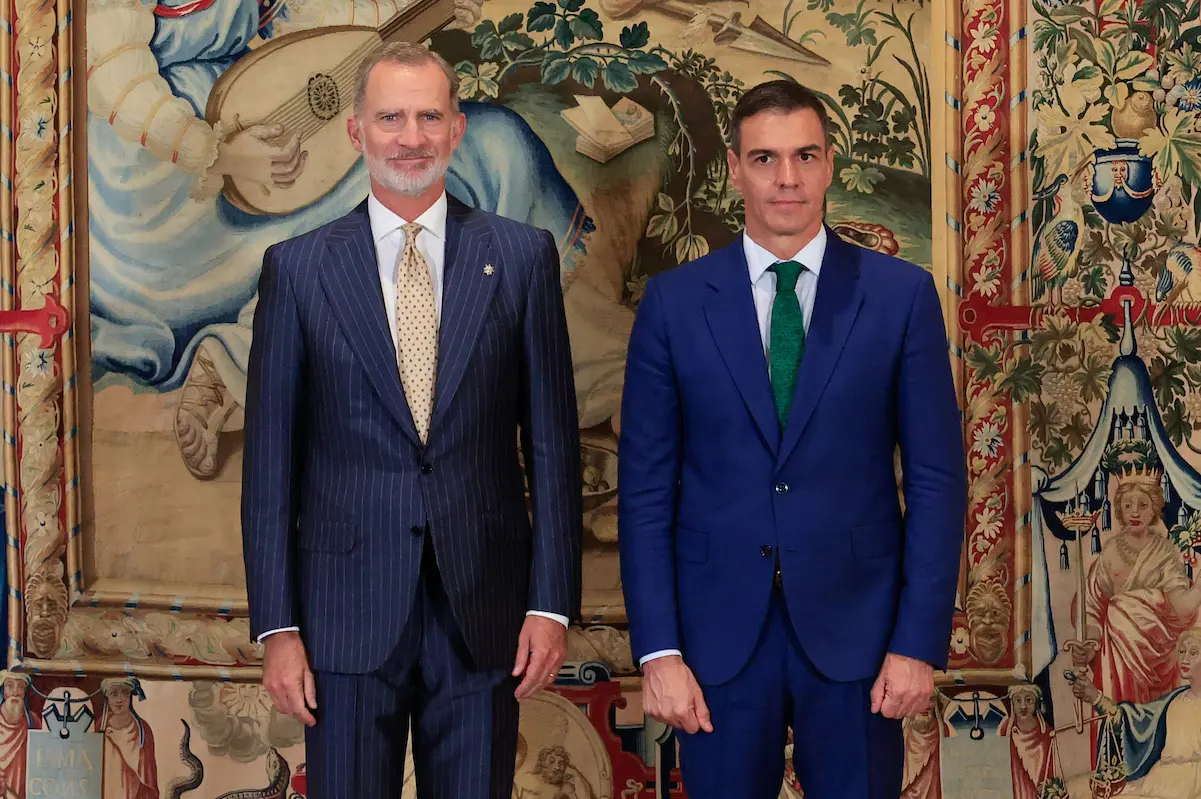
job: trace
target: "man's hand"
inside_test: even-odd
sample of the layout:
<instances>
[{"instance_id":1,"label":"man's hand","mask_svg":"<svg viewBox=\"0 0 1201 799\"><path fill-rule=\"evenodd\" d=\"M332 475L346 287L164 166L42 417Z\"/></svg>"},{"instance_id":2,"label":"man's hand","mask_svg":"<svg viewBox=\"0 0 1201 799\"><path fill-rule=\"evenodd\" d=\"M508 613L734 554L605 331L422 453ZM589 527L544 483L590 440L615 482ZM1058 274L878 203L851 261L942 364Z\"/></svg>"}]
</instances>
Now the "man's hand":
<instances>
[{"instance_id":1,"label":"man's hand","mask_svg":"<svg viewBox=\"0 0 1201 799\"><path fill-rule=\"evenodd\" d=\"M934 692L933 669L929 664L919 660L889 653L885 658L882 668L871 692L871 713L881 713L888 718L899 719L924 713L929 707Z\"/></svg>"},{"instance_id":2,"label":"man's hand","mask_svg":"<svg viewBox=\"0 0 1201 799\"><path fill-rule=\"evenodd\" d=\"M514 693L518 700L524 700L555 682L566 655L567 629L557 620L535 615L526 616L520 635L512 676L525 676Z\"/></svg>"},{"instance_id":3,"label":"man's hand","mask_svg":"<svg viewBox=\"0 0 1201 799\"><path fill-rule=\"evenodd\" d=\"M651 717L674 728L693 733L703 730L708 733L713 731L710 715L700 687L690 669L679 655L669 655L648 661L643 667L643 702L644 712Z\"/></svg>"},{"instance_id":4,"label":"man's hand","mask_svg":"<svg viewBox=\"0 0 1201 799\"><path fill-rule=\"evenodd\" d=\"M309 710L317 708L314 677L308 663L305 648L298 632L284 631L271 634L264 640L265 652L263 664L263 685L279 710L308 726L314 726L317 722Z\"/></svg>"}]
</instances>

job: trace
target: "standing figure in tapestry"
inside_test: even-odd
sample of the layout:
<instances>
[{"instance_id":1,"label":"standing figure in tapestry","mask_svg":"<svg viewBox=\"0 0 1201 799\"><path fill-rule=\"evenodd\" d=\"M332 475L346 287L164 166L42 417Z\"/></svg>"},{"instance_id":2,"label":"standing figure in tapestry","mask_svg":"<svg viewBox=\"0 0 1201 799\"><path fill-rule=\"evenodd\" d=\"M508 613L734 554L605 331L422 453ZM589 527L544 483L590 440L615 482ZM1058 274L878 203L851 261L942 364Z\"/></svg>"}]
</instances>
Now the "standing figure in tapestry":
<instances>
[{"instance_id":1,"label":"standing figure in tapestry","mask_svg":"<svg viewBox=\"0 0 1201 799\"><path fill-rule=\"evenodd\" d=\"M159 792L153 730L133 707L133 699L145 700L139 679L130 677L121 679L105 679L100 687L106 700L100 726L105 738L103 756L103 799L159 799Z\"/></svg>"},{"instance_id":2,"label":"standing figure in tapestry","mask_svg":"<svg viewBox=\"0 0 1201 799\"><path fill-rule=\"evenodd\" d=\"M1010 687L1008 693L1010 709L1009 714L998 728L998 734L1009 738L1012 782L1014 791L1013 799L1040 799L1042 786L1049 779L1056 776L1053 747L1055 739L1054 731L1045 719L1042 708L1042 689L1036 685L1028 684L1018 684Z\"/></svg>"},{"instance_id":3,"label":"standing figure in tapestry","mask_svg":"<svg viewBox=\"0 0 1201 799\"><path fill-rule=\"evenodd\" d=\"M940 692L935 691L930 706L925 712L907 718L903 721L905 749L905 761L903 773L901 799L943 799L941 784L941 742L944 726L941 716L943 709Z\"/></svg>"},{"instance_id":4,"label":"standing figure in tapestry","mask_svg":"<svg viewBox=\"0 0 1201 799\"><path fill-rule=\"evenodd\" d=\"M1098 691L1117 702L1143 703L1157 698L1178 685L1175 651L1177 637L1194 623L1201 600L1201 587L1192 585L1177 547L1170 539L1162 517L1165 501L1158 467L1132 467L1117 475L1113 501L1115 525L1101 556L1090 565L1086 586L1087 644L1072 649L1073 666L1077 671L1089 666Z\"/></svg>"},{"instance_id":5,"label":"standing figure in tapestry","mask_svg":"<svg viewBox=\"0 0 1201 799\"><path fill-rule=\"evenodd\" d=\"M252 44L287 33L344 24L378 25L410 4L402 0L161 0L89 0L87 25L88 109L89 277L93 379L112 373L165 393L183 387L175 411L175 433L184 463L193 475L206 480L216 474L219 435L244 406L252 320L258 297L256 287L264 250L271 244L309 231L346 214L368 194L369 176L361 162L321 199L292 213L255 216L232 205L221 193L226 175L260 180L265 188L288 186L322 154L307 152L294 132L244 119L236 130L204 119L211 91L226 70L252 53ZM447 184L456 195L489 211L550 230L567 270L582 247L581 234L591 226L574 192L557 170L546 147L517 113L498 105L464 102L462 108L470 123L448 169ZM480 1L458 0L457 24L467 26L480 19Z\"/></svg>"},{"instance_id":6,"label":"standing figure in tapestry","mask_svg":"<svg viewBox=\"0 0 1201 799\"><path fill-rule=\"evenodd\" d=\"M38 726L28 708L27 693L32 684L29 674L6 671L0 673L0 746L0 799L25 799L29 730Z\"/></svg>"}]
</instances>

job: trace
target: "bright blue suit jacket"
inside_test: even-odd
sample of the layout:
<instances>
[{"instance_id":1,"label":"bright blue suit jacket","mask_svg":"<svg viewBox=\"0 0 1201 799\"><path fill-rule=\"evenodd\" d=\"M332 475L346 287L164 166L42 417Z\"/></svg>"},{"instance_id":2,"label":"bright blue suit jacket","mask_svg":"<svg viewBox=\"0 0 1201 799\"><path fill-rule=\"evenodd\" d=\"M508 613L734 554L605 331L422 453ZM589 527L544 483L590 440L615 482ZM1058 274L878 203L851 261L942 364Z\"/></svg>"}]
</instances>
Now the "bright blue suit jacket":
<instances>
[{"instance_id":1,"label":"bright blue suit jacket","mask_svg":"<svg viewBox=\"0 0 1201 799\"><path fill-rule=\"evenodd\" d=\"M803 649L820 672L837 681L873 678L888 651L945 668L966 513L966 468L961 423L938 296L931 276L918 266L847 243L830 230L790 414L782 430L777 418L741 237L726 248L650 279L637 312L627 362L619 452L619 532L621 570L635 661L655 650L679 648L701 683L720 683L735 676L751 655L766 617L778 557L792 624ZM893 459L898 446L903 470L904 511L898 495Z\"/></svg>"}]
</instances>

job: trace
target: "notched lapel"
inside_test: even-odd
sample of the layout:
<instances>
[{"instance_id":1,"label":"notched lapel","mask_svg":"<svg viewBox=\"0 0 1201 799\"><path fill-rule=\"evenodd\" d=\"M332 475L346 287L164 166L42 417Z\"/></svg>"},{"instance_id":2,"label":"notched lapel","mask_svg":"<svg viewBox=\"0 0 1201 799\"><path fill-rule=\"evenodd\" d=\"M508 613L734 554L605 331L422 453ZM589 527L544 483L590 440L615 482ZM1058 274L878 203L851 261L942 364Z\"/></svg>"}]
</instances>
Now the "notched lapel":
<instances>
[{"instance_id":1,"label":"notched lapel","mask_svg":"<svg viewBox=\"0 0 1201 799\"><path fill-rule=\"evenodd\" d=\"M778 465L782 465L798 442L807 425L844 349L863 300L862 290L859 284L859 257L858 248L843 241L831 230L827 229L828 240L817 288L812 319L805 340L805 349L798 372L794 396L778 456Z\"/></svg>"},{"instance_id":2,"label":"notched lapel","mask_svg":"<svg viewBox=\"0 0 1201 799\"><path fill-rule=\"evenodd\" d=\"M767 446L775 453L779 437L779 427L747 266L740 239L725 249L726 256L709 282L714 291L705 304L705 315L712 334L723 359Z\"/></svg>"},{"instance_id":3,"label":"notched lapel","mask_svg":"<svg viewBox=\"0 0 1201 799\"><path fill-rule=\"evenodd\" d=\"M484 325L496 286L502 277L492 255L492 231L484 216L448 195L443 298L437 364L432 431L447 411L462 380L476 342Z\"/></svg>"},{"instance_id":4,"label":"notched lapel","mask_svg":"<svg viewBox=\"0 0 1201 799\"><path fill-rule=\"evenodd\" d=\"M364 203L331 230L326 239L328 266L321 270L321 279L329 301L352 349L362 364L373 387L406 434L420 446L420 441L401 385L397 355L388 326L375 251L366 204Z\"/></svg>"}]
</instances>

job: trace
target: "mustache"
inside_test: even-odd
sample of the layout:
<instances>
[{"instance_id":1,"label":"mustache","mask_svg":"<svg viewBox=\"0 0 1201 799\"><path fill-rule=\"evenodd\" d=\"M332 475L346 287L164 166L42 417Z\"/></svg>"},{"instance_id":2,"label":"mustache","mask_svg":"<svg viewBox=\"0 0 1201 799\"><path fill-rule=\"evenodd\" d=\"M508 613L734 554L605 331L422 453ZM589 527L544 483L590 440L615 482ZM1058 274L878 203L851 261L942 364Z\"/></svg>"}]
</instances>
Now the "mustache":
<instances>
[{"instance_id":1,"label":"mustache","mask_svg":"<svg viewBox=\"0 0 1201 799\"><path fill-rule=\"evenodd\" d=\"M386 160L390 161L394 160L418 158L435 158L437 154L432 151L419 149L410 149L396 152L387 156Z\"/></svg>"}]
</instances>

